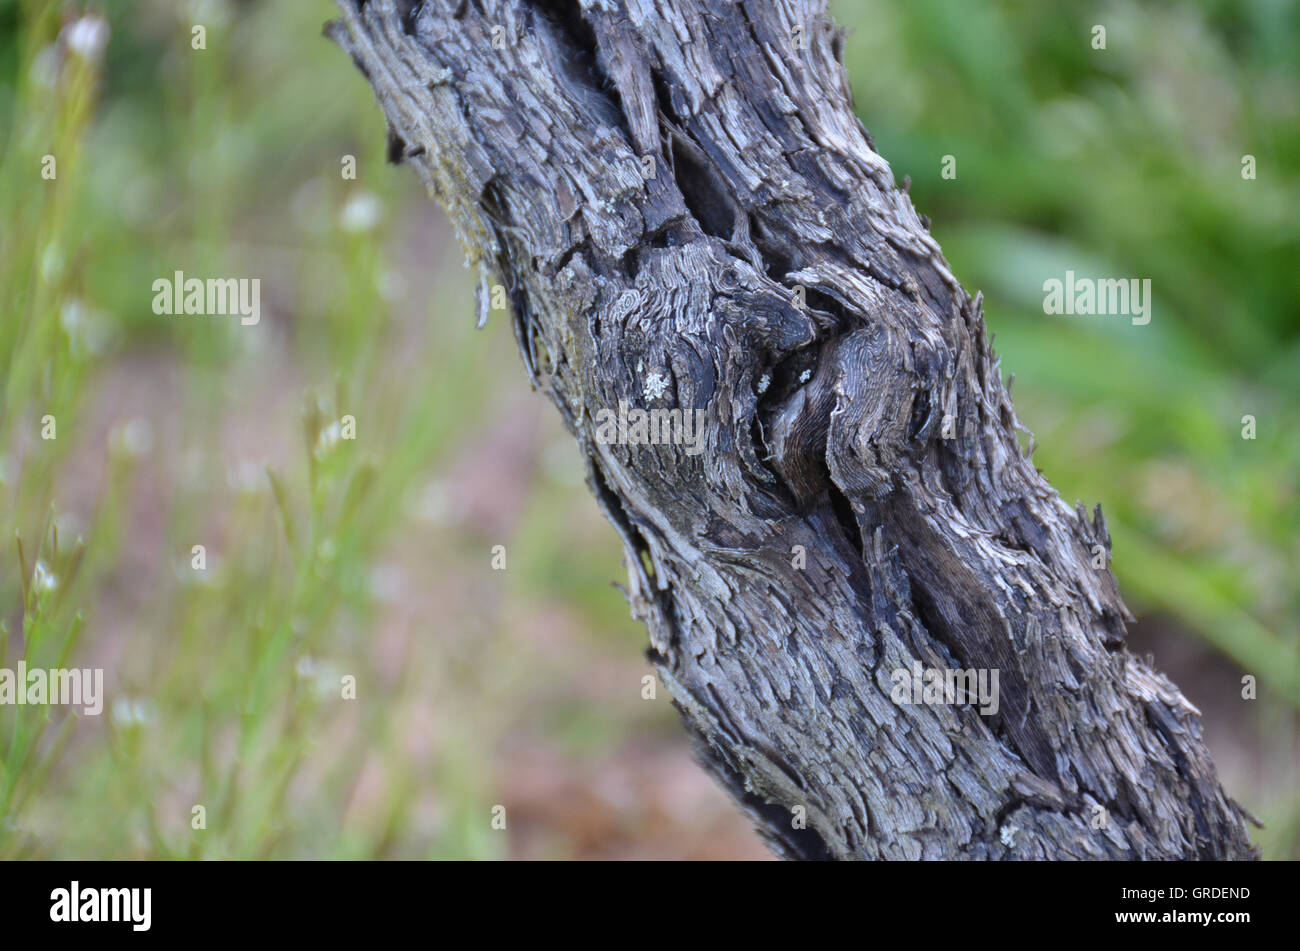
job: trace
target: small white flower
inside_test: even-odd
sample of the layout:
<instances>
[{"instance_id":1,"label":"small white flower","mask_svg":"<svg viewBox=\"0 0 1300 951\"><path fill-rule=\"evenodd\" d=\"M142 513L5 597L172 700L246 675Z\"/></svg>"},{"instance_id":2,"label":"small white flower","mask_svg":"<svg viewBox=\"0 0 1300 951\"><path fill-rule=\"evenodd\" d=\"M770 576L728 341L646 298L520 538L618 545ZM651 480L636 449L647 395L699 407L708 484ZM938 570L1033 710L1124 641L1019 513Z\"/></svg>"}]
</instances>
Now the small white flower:
<instances>
[{"instance_id":1,"label":"small white flower","mask_svg":"<svg viewBox=\"0 0 1300 951\"><path fill-rule=\"evenodd\" d=\"M60 325L68 339L70 351L77 357L99 354L103 352L111 330L109 319L104 314L94 311L83 301L77 298L71 298L64 303L60 311Z\"/></svg>"},{"instance_id":2,"label":"small white flower","mask_svg":"<svg viewBox=\"0 0 1300 951\"><path fill-rule=\"evenodd\" d=\"M42 593L55 590L58 585L58 579L49 569L43 560L38 560L35 564L33 576L33 586L37 591Z\"/></svg>"},{"instance_id":3,"label":"small white flower","mask_svg":"<svg viewBox=\"0 0 1300 951\"><path fill-rule=\"evenodd\" d=\"M382 210L379 200L372 193L361 191L351 196L340 213L340 224L344 230L353 233L365 232L374 228L380 221Z\"/></svg>"},{"instance_id":4,"label":"small white flower","mask_svg":"<svg viewBox=\"0 0 1300 951\"><path fill-rule=\"evenodd\" d=\"M87 310L83 302L76 298L71 298L64 303L60 313L60 324L70 337L75 337L84 325L87 315Z\"/></svg>"},{"instance_id":5,"label":"small white flower","mask_svg":"<svg viewBox=\"0 0 1300 951\"><path fill-rule=\"evenodd\" d=\"M316 664L313 658L306 654L298 659L296 666L296 671L299 677L303 679L310 679L314 677L316 673Z\"/></svg>"},{"instance_id":6,"label":"small white flower","mask_svg":"<svg viewBox=\"0 0 1300 951\"><path fill-rule=\"evenodd\" d=\"M114 700L112 708L112 718L117 725L124 728L130 728L142 725L152 720L154 713L153 703L146 699L135 699L128 697L120 697Z\"/></svg>"},{"instance_id":7,"label":"small white flower","mask_svg":"<svg viewBox=\"0 0 1300 951\"><path fill-rule=\"evenodd\" d=\"M336 446L341 439L341 429L339 421L334 421L320 431L313 453L319 459Z\"/></svg>"},{"instance_id":8,"label":"small white flower","mask_svg":"<svg viewBox=\"0 0 1300 951\"><path fill-rule=\"evenodd\" d=\"M108 42L110 30L107 20L92 14L83 17L67 25L62 32L62 36L68 48L83 59L94 60L99 58Z\"/></svg>"},{"instance_id":9,"label":"small white flower","mask_svg":"<svg viewBox=\"0 0 1300 951\"><path fill-rule=\"evenodd\" d=\"M151 424L147 419L140 417L135 417L114 430L111 438L114 446L127 455L134 458L140 458L149 452L153 445L153 432Z\"/></svg>"}]
</instances>

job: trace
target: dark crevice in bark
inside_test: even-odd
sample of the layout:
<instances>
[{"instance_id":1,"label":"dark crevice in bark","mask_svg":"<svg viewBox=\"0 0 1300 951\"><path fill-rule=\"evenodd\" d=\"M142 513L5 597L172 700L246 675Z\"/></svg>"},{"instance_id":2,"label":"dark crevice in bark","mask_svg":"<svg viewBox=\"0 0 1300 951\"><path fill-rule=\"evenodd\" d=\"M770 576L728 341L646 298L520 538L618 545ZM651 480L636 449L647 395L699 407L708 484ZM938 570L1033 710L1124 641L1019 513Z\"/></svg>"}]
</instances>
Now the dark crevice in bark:
<instances>
[{"instance_id":1,"label":"dark crevice in bark","mask_svg":"<svg viewBox=\"0 0 1300 951\"><path fill-rule=\"evenodd\" d=\"M397 0L397 12L401 22L403 32L413 36L416 32L416 19L423 4L423 0Z\"/></svg>"},{"instance_id":2,"label":"dark crevice in bark","mask_svg":"<svg viewBox=\"0 0 1300 951\"><path fill-rule=\"evenodd\" d=\"M827 489L836 521L853 550L860 555L864 552L863 536L859 524L858 519L854 516L852 503L832 482L827 471L826 480Z\"/></svg>"},{"instance_id":3,"label":"dark crevice in bark","mask_svg":"<svg viewBox=\"0 0 1300 951\"><path fill-rule=\"evenodd\" d=\"M736 216L736 206L727 196L720 177L710 163L708 157L683 134L675 131L670 137L673 176L687 206L705 234L728 240L732 237Z\"/></svg>"},{"instance_id":4,"label":"dark crevice in bark","mask_svg":"<svg viewBox=\"0 0 1300 951\"><path fill-rule=\"evenodd\" d=\"M396 165L403 164L409 147L405 142L390 125L386 134L386 159L389 164Z\"/></svg>"},{"instance_id":5,"label":"dark crevice in bark","mask_svg":"<svg viewBox=\"0 0 1300 951\"><path fill-rule=\"evenodd\" d=\"M552 277L571 263L575 256L584 256L590 258L594 257L594 249L589 234L565 251L547 275Z\"/></svg>"},{"instance_id":6,"label":"dark crevice in bark","mask_svg":"<svg viewBox=\"0 0 1300 951\"><path fill-rule=\"evenodd\" d=\"M545 17L563 40L562 51L566 58L566 67L576 87L599 93L609 105L608 114L620 117L619 130L629 144L634 141L616 85L610 78L599 58L596 36L591 26L584 17L577 0L528 0L530 22L537 13Z\"/></svg>"}]
</instances>

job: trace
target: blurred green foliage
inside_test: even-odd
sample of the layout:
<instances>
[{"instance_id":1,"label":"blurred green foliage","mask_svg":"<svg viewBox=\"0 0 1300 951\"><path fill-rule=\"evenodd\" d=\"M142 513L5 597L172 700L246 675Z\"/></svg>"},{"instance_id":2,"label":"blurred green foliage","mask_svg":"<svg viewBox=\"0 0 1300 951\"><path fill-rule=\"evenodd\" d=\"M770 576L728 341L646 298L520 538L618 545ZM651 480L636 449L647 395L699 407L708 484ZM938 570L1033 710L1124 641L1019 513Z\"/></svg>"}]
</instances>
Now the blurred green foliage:
<instances>
[{"instance_id":1,"label":"blurred green foliage","mask_svg":"<svg viewBox=\"0 0 1300 951\"><path fill-rule=\"evenodd\" d=\"M608 581L618 573L614 533L584 536L571 507L590 504L565 460L541 466L510 541L511 571L504 581L466 573L454 550L423 553L416 575L455 577L463 638L411 624L438 652L402 645L394 659L373 649L384 592L375 570L401 540L426 479L493 418L502 374L522 378L501 325L475 335L457 248L412 261L440 244L419 229L433 214L408 171L384 167L383 121L361 77L319 33L331 3L0 0L0 663L109 665L111 710L100 725L45 708L0 707L0 857L500 857L506 848L483 819L493 799L489 736L508 733L521 704L544 700L535 729L575 747L607 748L616 730L568 697L535 696L530 664L504 656L513 617L542 603L570 605L588 631L617 634L629 654L641 639ZM1116 3L1072 11L1020 0L847 0L836 5L858 110L968 288L981 290L1022 420L1038 437L1037 463L1066 498L1102 502L1115 543L1115 569L1131 608L1173 616L1258 679L1276 709L1298 703L1300 392L1300 25L1294 3ZM262 275L263 327L249 335L234 321L161 318L150 311L152 281L179 268L196 275ZM1042 282L1065 272L1152 279L1152 323L1044 316ZM1295 794L1263 803L1266 855L1294 855L1300 835ZM69 49L67 29L86 9L107 16L111 38L101 59ZM230 417L263 422L274 450L231 457ZM433 752L411 753L409 730L433 700L467 722L428 727ZM341 673L386 696L384 704L338 704ZM150 429L117 404L125 389L175 425ZM428 274L412 319L399 284ZM340 442L333 426L352 413L366 438ZM207 572L189 570L196 538L211 539ZM1107 50L1090 47L1092 24L1107 25ZM206 50L190 48L192 23L206 24ZM192 804L205 803L208 829L191 829ZM357 157L358 182L339 174L344 155ZM1255 155L1258 178L1242 180L1242 155ZM44 155L57 157L57 179L40 178ZM44 416L57 419L58 439L39 438ZM1243 415L1256 417L1257 439L1241 439ZM956 178L941 178L943 156L955 158Z\"/></svg>"},{"instance_id":2,"label":"blurred green foliage","mask_svg":"<svg viewBox=\"0 0 1300 951\"><path fill-rule=\"evenodd\" d=\"M341 177L343 155L370 169L383 168L383 128L364 85L319 31L330 5L141 2L109 5L107 56L79 55L67 39L79 7L70 3L3 3L0 21L14 25L1 42L4 154L0 249L2 403L0 407L0 527L6 540L0 557L1 659L47 665L74 646L86 613L99 616L119 585L138 591L139 613L102 641L119 642L103 732L39 708L0 707L0 856L365 857L411 847L392 840L425 782L401 770L400 711L373 704L338 713L343 671L371 690L381 681L364 641L373 608L367 566L402 518L408 487L467 423L459 403L483 348L464 321L448 321L436 337L411 342L402 368L387 363L396 325L382 286L393 279L371 221L414 187L398 175L367 175L365 187ZM112 427L105 471L93 502L76 518L60 495L84 445L93 436L104 369L141 353L156 372L156 395L180 422L169 472L147 471L154 434L142 419ZM281 371L277 352L287 347L302 374L300 434L281 426L275 437L292 448L282 470L223 456L221 432L252 378ZM253 336L234 319L162 318L151 311L151 282L178 269L197 275L261 275L263 334ZM370 822L341 834L333 830L360 782L359 765L377 753L397 767ZM158 515L164 561L131 578L121 568L142 543L136 486L162 478L150 506ZM464 821L451 821L428 856L497 856L499 847ZM362 419L365 450L337 438L344 413ZM335 747L314 779L301 767L322 741ZM447 759L451 787L473 782L474 767ZM49 591L33 591L29 571L39 558L53 580ZM53 550L61 522L86 548ZM191 569L194 539L210 541L203 573ZM56 440L33 438L46 414L57 420ZM206 49L191 48L191 23L206 24ZM191 829L191 803L205 805L207 829ZM102 645L85 645L80 663L102 662ZM320 796L291 796L292 784L317 783ZM58 159L53 181L39 176L46 153ZM434 313L454 299L435 292L426 305ZM74 756L63 755L74 731L82 738Z\"/></svg>"}]
</instances>

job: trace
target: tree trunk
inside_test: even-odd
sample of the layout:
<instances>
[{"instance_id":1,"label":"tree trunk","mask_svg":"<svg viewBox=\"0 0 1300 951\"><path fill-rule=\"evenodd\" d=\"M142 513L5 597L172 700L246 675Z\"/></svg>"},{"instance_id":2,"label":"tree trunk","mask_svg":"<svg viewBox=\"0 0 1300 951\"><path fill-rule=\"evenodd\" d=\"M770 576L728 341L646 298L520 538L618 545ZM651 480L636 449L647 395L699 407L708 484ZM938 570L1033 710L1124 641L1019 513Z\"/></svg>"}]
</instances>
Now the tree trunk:
<instances>
[{"instance_id":1,"label":"tree trunk","mask_svg":"<svg viewBox=\"0 0 1300 951\"><path fill-rule=\"evenodd\" d=\"M814 0L340 0L345 16L328 30L366 75L389 122L390 159L410 164L448 212L479 275L478 320L487 319L493 284L501 285L531 381L553 399L586 460L589 486L625 543L631 611L649 628L650 654L706 764L748 812L777 854L793 858L1253 858L1242 809L1220 789L1195 710L1170 681L1124 649L1126 612L1107 562L1111 543L1101 513L1068 508L1018 445L1019 424L986 337L979 296L972 301L853 112L838 31ZM921 669L996 675L997 696L912 694ZM637 409L702 411L703 428L653 435L608 424L621 407L634 424Z\"/></svg>"}]
</instances>

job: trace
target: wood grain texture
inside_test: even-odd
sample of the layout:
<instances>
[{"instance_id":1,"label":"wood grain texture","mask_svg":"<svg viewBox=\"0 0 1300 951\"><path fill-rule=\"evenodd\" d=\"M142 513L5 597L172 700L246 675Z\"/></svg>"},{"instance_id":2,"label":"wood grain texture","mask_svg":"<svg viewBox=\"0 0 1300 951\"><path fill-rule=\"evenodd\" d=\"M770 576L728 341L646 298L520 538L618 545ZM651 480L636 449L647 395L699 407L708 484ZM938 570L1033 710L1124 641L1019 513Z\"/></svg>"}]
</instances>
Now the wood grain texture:
<instances>
[{"instance_id":1,"label":"wood grain texture","mask_svg":"<svg viewBox=\"0 0 1300 951\"><path fill-rule=\"evenodd\" d=\"M589 486L625 544L630 609L649 628L650 654L707 766L734 795L778 854L794 858L1053 859L1253 858L1241 809L1221 790L1194 710L1174 685L1124 648L1126 611L1109 568L1094 568L1094 546L1111 549L1103 516L1066 506L1019 446L1018 421L986 337L979 299L969 297L853 111L838 33L819 0L340 0L344 16L328 30L366 75L389 124L390 158L409 164L448 213L479 276L479 322L488 318L490 285L506 286L514 332L532 383L553 400L586 460ZM905 705L892 700L893 673L923 667L997 669L1001 688L998 715L985 717L970 703ZM705 411L704 452L681 445L621 445L596 438L598 413L619 406Z\"/></svg>"}]
</instances>

